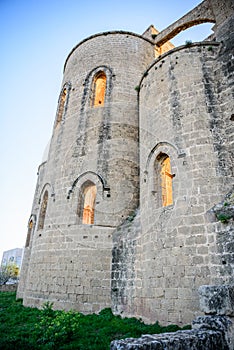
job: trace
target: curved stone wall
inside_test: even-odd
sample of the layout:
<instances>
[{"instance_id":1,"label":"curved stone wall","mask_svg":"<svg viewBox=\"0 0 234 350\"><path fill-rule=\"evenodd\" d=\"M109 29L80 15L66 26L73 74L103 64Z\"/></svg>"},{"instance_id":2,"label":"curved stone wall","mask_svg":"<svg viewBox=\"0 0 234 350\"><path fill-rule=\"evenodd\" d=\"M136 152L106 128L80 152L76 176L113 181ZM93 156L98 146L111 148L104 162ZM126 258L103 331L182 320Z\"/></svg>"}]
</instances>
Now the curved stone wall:
<instances>
[{"instance_id":1,"label":"curved stone wall","mask_svg":"<svg viewBox=\"0 0 234 350\"><path fill-rule=\"evenodd\" d=\"M218 282L217 268L221 268L219 283L224 280L231 281L232 275L230 267L222 265L221 256L217 256L217 248L215 244L217 227L212 217L208 215L209 211L231 187L232 178L217 176L220 172L218 155L214 151L215 141L211 126L214 120L213 109L207 102L207 95L212 84L212 91L216 90L215 84L220 83L216 81L215 72L220 71L219 63L215 60L220 49L218 44L214 42L207 43L203 42L173 50L156 61L148 71L146 76L142 79L140 93L140 140L141 196L140 194L142 234L138 245L139 249L138 256L142 263L138 273L138 279L142 280L142 285L137 292L139 298L136 303L139 307L138 315L144 314L146 321L157 319L164 323L189 323L199 310L196 290L200 285ZM161 180L156 163L161 153L169 156L171 161L171 173L173 177L173 204L163 207L161 189L158 184Z\"/></svg>"},{"instance_id":2,"label":"curved stone wall","mask_svg":"<svg viewBox=\"0 0 234 350\"><path fill-rule=\"evenodd\" d=\"M63 188L65 179L67 189L71 187L77 177L88 170L96 173L102 177L110 192L107 201L96 204L96 224L101 225L116 226L130 213L138 206L138 117L137 94L135 88L139 81L142 74L154 56L153 46L149 41L129 33L116 32L105 35L94 36L80 44L70 55L65 67L63 85L68 82L71 86L66 114L62 125L54 130L49 158L54 160L53 170L56 174L55 178L59 179L63 178ZM92 79L98 71L104 71L107 78L107 86L104 106L96 107L91 106ZM47 166L50 167L50 160Z\"/></svg>"},{"instance_id":3,"label":"curved stone wall","mask_svg":"<svg viewBox=\"0 0 234 350\"><path fill-rule=\"evenodd\" d=\"M125 32L115 32L94 36L84 41L71 52L66 63L56 118L47 161L40 172L35 197L32 214L36 215L37 221L42 212L40 208L46 205L46 214L41 223L42 229L36 224L31 245L27 250L26 259L30 268L23 278L27 282L24 298L25 305L39 306L46 300L54 301L55 307L68 309L74 308L84 312L90 312L99 310L110 305L110 275L112 232L139 204L138 117L138 104L136 87L144 71L154 57L154 47L150 41L134 34ZM94 224L84 225L79 213L83 194L81 193L86 183L91 183L97 187L97 195L95 205ZM92 100L95 76L100 72L104 72L106 79L105 101L103 105L93 107ZM48 202L43 203L43 193L48 191ZM18 295L21 296L20 288Z\"/></svg>"},{"instance_id":4,"label":"curved stone wall","mask_svg":"<svg viewBox=\"0 0 234 350\"><path fill-rule=\"evenodd\" d=\"M233 2L216 0L206 1L156 36L154 42L137 34L119 31L98 34L84 40L73 49L66 60L63 79L48 157L38 170L38 179L31 214L21 276L17 295L24 298L25 305L38 306L48 300L54 303L55 308L74 309L84 312L96 312L111 305L114 312L123 316L136 316L148 322L187 324L199 313L197 288L201 285L233 283L233 219L232 215L233 193L233 26ZM213 41L190 44L173 49L154 60L155 49L158 53L162 47L156 47L171 35L187 26L207 19L215 21Z\"/></svg>"}]
</instances>

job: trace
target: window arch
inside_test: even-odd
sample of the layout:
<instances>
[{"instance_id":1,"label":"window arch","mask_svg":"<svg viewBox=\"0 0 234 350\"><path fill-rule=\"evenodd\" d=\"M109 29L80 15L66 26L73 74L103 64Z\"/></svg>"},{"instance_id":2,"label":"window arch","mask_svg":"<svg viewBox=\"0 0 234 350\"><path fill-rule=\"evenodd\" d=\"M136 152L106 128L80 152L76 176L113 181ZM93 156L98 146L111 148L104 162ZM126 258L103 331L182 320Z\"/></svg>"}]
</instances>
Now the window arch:
<instances>
[{"instance_id":1,"label":"window arch","mask_svg":"<svg viewBox=\"0 0 234 350\"><path fill-rule=\"evenodd\" d=\"M96 74L93 81L93 89L92 105L95 106L103 106L105 101L106 87L106 74L102 71Z\"/></svg>"},{"instance_id":2,"label":"window arch","mask_svg":"<svg viewBox=\"0 0 234 350\"><path fill-rule=\"evenodd\" d=\"M44 227L45 218L47 209L48 199L48 192L47 189L44 193L43 198L41 205L39 217L38 226L38 230L42 230Z\"/></svg>"},{"instance_id":3,"label":"window arch","mask_svg":"<svg viewBox=\"0 0 234 350\"><path fill-rule=\"evenodd\" d=\"M68 91L66 87L67 86L65 86L62 91L60 95L58 108L57 113L57 115L55 127L57 127L61 122L63 118L65 107L66 102L67 98Z\"/></svg>"},{"instance_id":4,"label":"window arch","mask_svg":"<svg viewBox=\"0 0 234 350\"><path fill-rule=\"evenodd\" d=\"M173 185L172 181L174 176L171 172L171 165L170 158L167 154L163 153L160 153L157 157L157 172L159 176L160 173L160 177L158 176L160 179L158 182L158 186L159 188L158 192L161 193L161 202L163 207L174 204L173 203Z\"/></svg>"}]
</instances>

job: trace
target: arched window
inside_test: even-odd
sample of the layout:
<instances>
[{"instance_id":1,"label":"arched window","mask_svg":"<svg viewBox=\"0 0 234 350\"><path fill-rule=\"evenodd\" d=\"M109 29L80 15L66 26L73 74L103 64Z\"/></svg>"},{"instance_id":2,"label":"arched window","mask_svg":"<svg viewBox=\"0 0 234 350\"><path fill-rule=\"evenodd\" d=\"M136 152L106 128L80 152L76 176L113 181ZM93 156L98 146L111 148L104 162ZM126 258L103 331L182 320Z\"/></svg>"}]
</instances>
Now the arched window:
<instances>
[{"instance_id":1,"label":"arched window","mask_svg":"<svg viewBox=\"0 0 234 350\"><path fill-rule=\"evenodd\" d=\"M33 220L30 220L28 225L28 229L26 241L25 248L29 246L32 233L33 227Z\"/></svg>"},{"instance_id":2,"label":"arched window","mask_svg":"<svg viewBox=\"0 0 234 350\"><path fill-rule=\"evenodd\" d=\"M67 90L65 86L60 96L58 109L57 114L56 124L55 127L57 127L61 122L63 117L65 104L67 96Z\"/></svg>"},{"instance_id":3,"label":"arched window","mask_svg":"<svg viewBox=\"0 0 234 350\"><path fill-rule=\"evenodd\" d=\"M95 205L97 189L95 185L91 183L86 187L85 188L83 193L84 197L84 200L82 218L82 223L85 224L93 224L94 222L94 217Z\"/></svg>"},{"instance_id":4,"label":"arched window","mask_svg":"<svg viewBox=\"0 0 234 350\"><path fill-rule=\"evenodd\" d=\"M161 192L161 200L162 206L167 206L173 204L173 191L172 182L174 175L171 174L171 169L170 158L167 154L163 153L160 153L157 158L158 164L157 169L158 167L158 173L160 173L160 182L159 186L160 188L159 192Z\"/></svg>"},{"instance_id":5,"label":"arched window","mask_svg":"<svg viewBox=\"0 0 234 350\"><path fill-rule=\"evenodd\" d=\"M106 88L106 74L102 71L101 71L94 77L93 84L93 92L92 105L95 106L100 106L104 105Z\"/></svg>"},{"instance_id":6,"label":"arched window","mask_svg":"<svg viewBox=\"0 0 234 350\"><path fill-rule=\"evenodd\" d=\"M78 204L77 212L79 220L80 223L85 224L94 224L95 209L97 190L96 186L92 181L88 180L83 183L83 184L80 189Z\"/></svg>"},{"instance_id":7,"label":"arched window","mask_svg":"<svg viewBox=\"0 0 234 350\"><path fill-rule=\"evenodd\" d=\"M38 230L40 230L44 228L44 224L46 213L48 201L48 191L46 190L43 196L43 199L41 205L39 218L38 225Z\"/></svg>"}]
</instances>

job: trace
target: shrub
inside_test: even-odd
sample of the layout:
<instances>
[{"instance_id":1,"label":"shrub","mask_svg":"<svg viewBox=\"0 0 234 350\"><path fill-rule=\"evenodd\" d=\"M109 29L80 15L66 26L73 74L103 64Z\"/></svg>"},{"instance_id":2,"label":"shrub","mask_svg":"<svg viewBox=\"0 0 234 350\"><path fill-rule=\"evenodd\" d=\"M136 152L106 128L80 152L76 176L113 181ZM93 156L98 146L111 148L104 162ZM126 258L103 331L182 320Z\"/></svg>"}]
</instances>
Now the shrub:
<instances>
[{"instance_id":1,"label":"shrub","mask_svg":"<svg viewBox=\"0 0 234 350\"><path fill-rule=\"evenodd\" d=\"M192 45L192 41L190 40L186 40L185 43L186 46L188 46Z\"/></svg>"},{"instance_id":2,"label":"shrub","mask_svg":"<svg viewBox=\"0 0 234 350\"><path fill-rule=\"evenodd\" d=\"M140 90L140 86L139 85L135 87L135 89L138 93Z\"/></svg>"},{"instance_id":3,"label":"shrub","mask_svg":"<svg viewBox=\"0 0 234 350\"><path fill-rule=\"evenodd\" d=\"M228 223L228 222L232 217L233 216L223 213L221 213L217 215L217 219L223 223Z\"/></svg>"},{"instance_id":4,"label":"shrub","mask_svg":"<svg viewBox=\"0 0 234 350\"><path fill-rule=\"evenodd\" d=\"M48 349L56 347L57 348L60 343L65 343L71 341L74 336L77 335L79 327L79 314L72 311L67 312L61 311L52 311L53 303L46 302L43 306L43 308L40 315L38 324L36 324L35 328L35 332L38 338L37 341L38 344L47 345Z\"/></svg>"}]
</instances>

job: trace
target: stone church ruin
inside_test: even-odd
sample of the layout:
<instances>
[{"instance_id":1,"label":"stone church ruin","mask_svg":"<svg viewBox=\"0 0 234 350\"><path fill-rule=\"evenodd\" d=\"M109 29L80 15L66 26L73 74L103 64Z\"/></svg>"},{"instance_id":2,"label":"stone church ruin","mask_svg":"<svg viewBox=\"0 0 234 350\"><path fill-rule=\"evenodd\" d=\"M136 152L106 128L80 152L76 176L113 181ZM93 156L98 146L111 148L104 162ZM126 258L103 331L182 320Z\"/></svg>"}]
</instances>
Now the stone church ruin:
<instances>
[{"instance_id":1,"label":"stone church ruin","mask_svg":"<svg viewBox=\"0 0 234 350\"><path fill-rule=\"evenodd\" d=\"M149 323L157 320L162 324L175 323L182 326L202 314L199 310L198 288L203 285L234 285L233 234L233 210L234 200L233 189L234 121L233 98L234 30L233 1L206 0L160 33L152 25L141 35L132 32L114 31L97 34L85 39L72 49L65 62L63 79L53 131L49 147L38 170L38 179L28 229L23 262L17 296L23 299L26 306L40 307L45 301L53 302L56 309L73 309L85 313L99 312L102 308L111 307L115 314L138 317ZM175 35L189 27L206 22L214 23L213 34L204 41L175 47L169 42Z\"/></svg>"}]
</instances>

